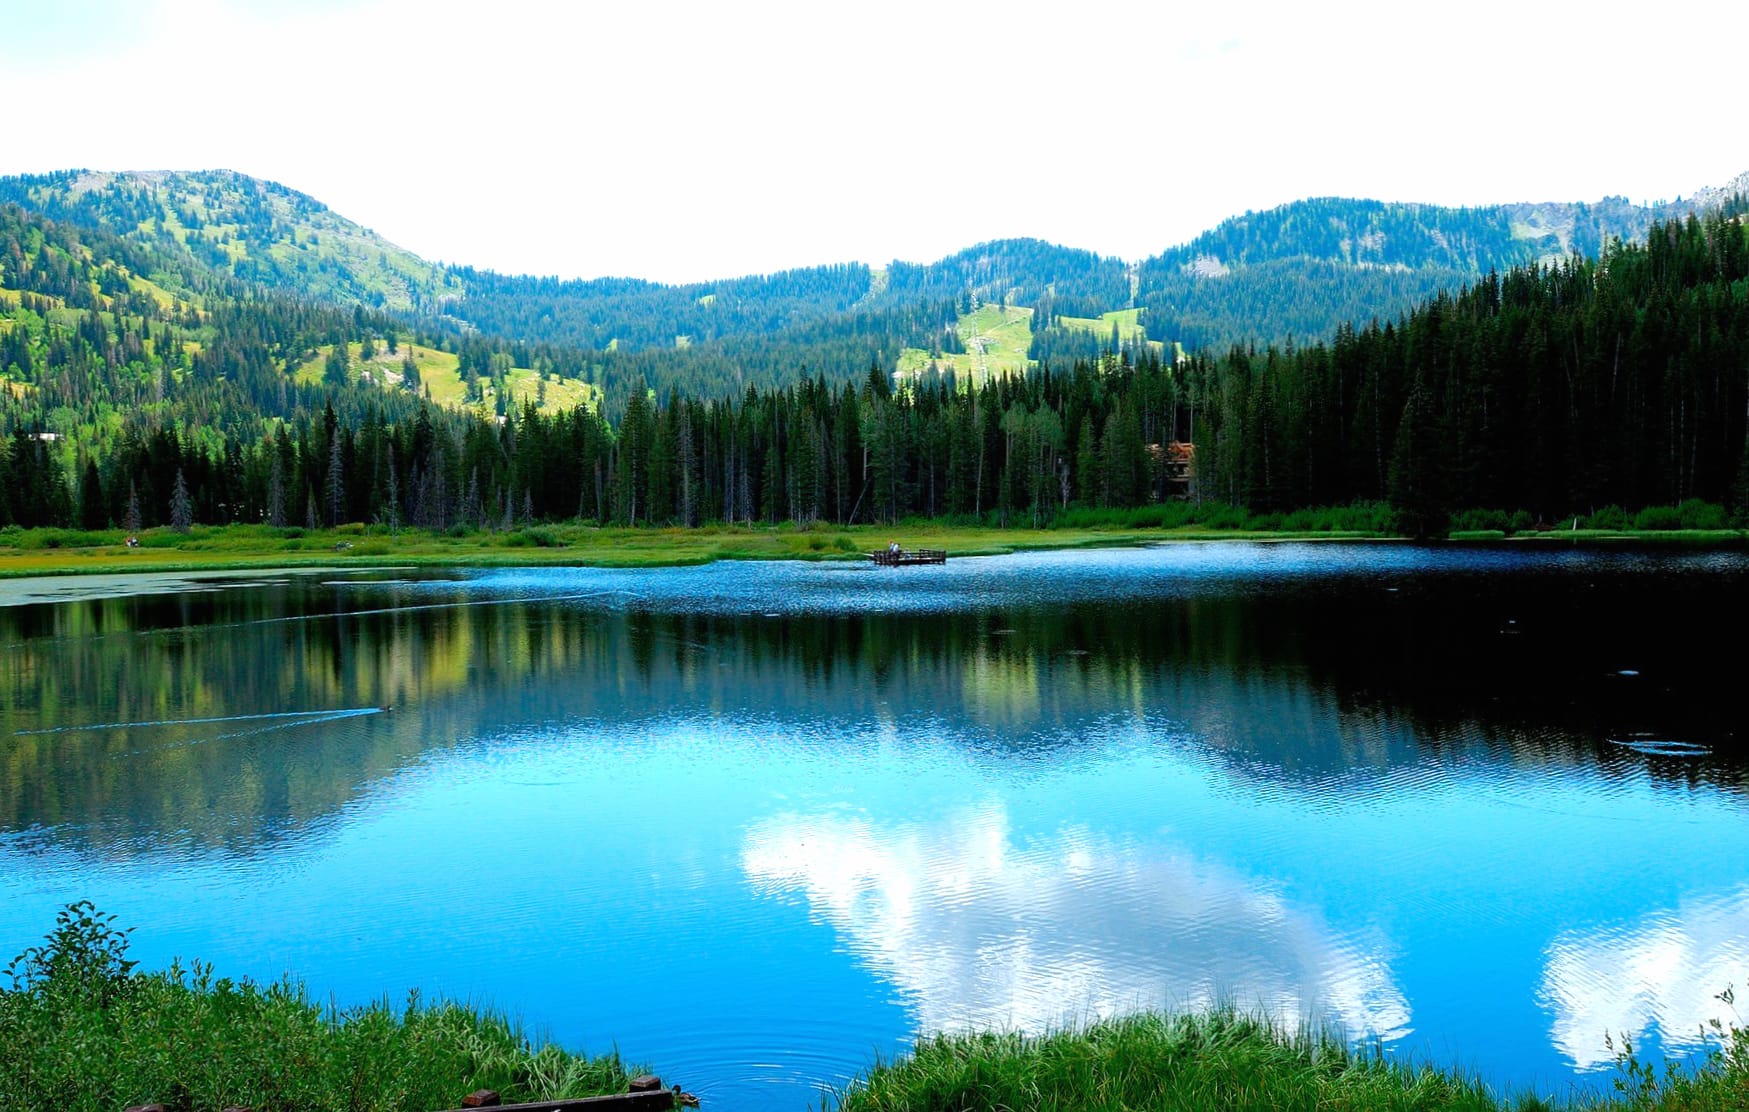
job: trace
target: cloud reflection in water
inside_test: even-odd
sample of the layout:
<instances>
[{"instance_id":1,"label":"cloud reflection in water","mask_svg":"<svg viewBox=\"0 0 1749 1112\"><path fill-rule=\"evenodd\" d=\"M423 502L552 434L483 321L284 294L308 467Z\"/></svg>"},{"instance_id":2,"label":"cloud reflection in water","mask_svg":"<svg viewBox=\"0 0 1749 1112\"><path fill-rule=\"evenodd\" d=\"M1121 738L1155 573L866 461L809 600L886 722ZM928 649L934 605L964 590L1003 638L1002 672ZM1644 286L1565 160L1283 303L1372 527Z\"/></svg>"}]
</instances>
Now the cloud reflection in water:
<instances>
[{"instance_id":1,"label":"cloud reflection in water","mask_svg":"<svg viewBox=\"0 0 1749 1112\"><path fill-rule=\"evenodd\" d=\"M1647 915L1634 924L1563 933L1550 945L1538 999L1554 1013L1551 1036L1556 1047L1580 1069L1596 1069L1613 1063L1603 1038L1627 1034L1637 1044L1655 1031L1666 1051L1695 1049L1701 1042L1701 1026L1714 1017L1727 1022L1738 1018L1717 995L1731 985L1741 990L1749 970L1749 887L1727 896L1689 903Z\"/></svg>"},{"instance_id":2,"label":"cloud reflection in water","mask_svg":"<svg viewBox=\"0 0 1749 1112\"><path fill-rule=\"evenodd\" d=\"M882 825L841 814L777 815L750 830L741 859L746 873L766 894L803 894L815 914L840 931L851 950L889 978L913 1004L922 1031L988 1027L1036 1030L1069 1021L1156 1006L1197 1007L1225 1001L1290 1020L1312 1015L1389 1040L1409 1033L1409 1006L1384 960L1384 939L1343 937L1313 910L1297 906L1277 890L1217 863L1199 861L1166 846L1114 841L1077 827L1039 838L1014 838L1002 805L993 803L927 824Z\"/></svg>"}]
</instances>

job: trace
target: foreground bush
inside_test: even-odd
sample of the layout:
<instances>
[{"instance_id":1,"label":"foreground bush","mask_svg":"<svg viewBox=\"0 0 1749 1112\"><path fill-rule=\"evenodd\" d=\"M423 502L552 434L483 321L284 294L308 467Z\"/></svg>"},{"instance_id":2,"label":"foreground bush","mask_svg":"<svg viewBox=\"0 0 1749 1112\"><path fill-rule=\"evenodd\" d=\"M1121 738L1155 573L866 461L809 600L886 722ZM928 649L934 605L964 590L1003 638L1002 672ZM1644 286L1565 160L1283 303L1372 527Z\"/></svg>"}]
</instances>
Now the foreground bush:
<instances>
[{"instance_id":1,"label":"foreground bush","mask_svg":"<svg viewBox=\"0 0 1749 1112\"><path fill-rule=\"evenodd\" d=\"M1672 1064L1660 1071L1637 1060L1628 1046L1618 1058L1619 1074L1612 1094L1559 1106L1533 1095L1504 1100L1478 1081L1455 1072L1385 1060L1374 1052L1356 1051L1331 1034L1288 1034L1266 1021L1227 1010L1197 1015L1142 1015L1043 1036L980 1034L938 1036L921 1042L909 1058L878 1065L836 1101L835 1112L1285 1112L1337 1110L1352 1112L1528 1112L1561 1108L1657 1112L1721 1112L1749 1108L1749 1032L1719 1028L1714 1052L1697 1068Z\"/></svg>"},{"instance_id":2,"label":"foreground bush","mask_svg":"<svg viewBox=\"0 0 1749 1112\"><path fill-rule=\"evenodd\" d=\"M1144 1015L1040 1037L989 1034L942 1036L921 1042L911 1058L873 1069L862 1084L843 1095L838 1112L1113 1112L1192 1112L1196 1110L1373 1109L1494 1109L1498 1106L1480 1083L1430 1069L1416 1070L1350 1051L1340 1039L1285 1035L1264 1021L1229 1012L1201 1015Z\"/></svg>"},{"instance_id":3,"label":"foreground bush","mask_svg":"<svg viewBox=\"0 0 1749 1112\"><path fill-rule=\"evenodd\" d=\"M415 996L399 1010L383 1003L337 1012L312 1004L302 987L288 980L267 986L214 978L208 965L141 974L126 957L127 935L86 903L63 911L51 936L10 965L11 988L0 991L0 1112L116 1112L133 1103L160 1102L179 1112L215 1112L236 1104L262 1112L334 1112L338 1110L423 1112L456 1106L466 1093L483 1087L498 1090L507 1102L624 1092L628 1077L616 1054L589 1059L547 1045L537 1050L506 1019L448 1002L423 1003Z\"/></svg>"}]
</instances>

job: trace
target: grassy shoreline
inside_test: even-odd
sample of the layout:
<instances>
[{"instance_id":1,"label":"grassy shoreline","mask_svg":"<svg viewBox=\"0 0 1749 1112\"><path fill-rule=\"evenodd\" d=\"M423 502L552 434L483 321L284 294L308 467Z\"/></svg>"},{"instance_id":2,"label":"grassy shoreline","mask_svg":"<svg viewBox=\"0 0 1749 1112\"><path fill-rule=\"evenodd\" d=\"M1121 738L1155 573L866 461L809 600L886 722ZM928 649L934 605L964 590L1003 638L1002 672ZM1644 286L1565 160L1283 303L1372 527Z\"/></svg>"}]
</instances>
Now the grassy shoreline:
<instances>
[{"instance_id":1,"label":"grassy shoreline","mask_svg":"<svg viewBox=\"0 0 1749 1112\"><path fill-rule=\"evenodd\" d=\"M892 1063L878 1063L840 1096L832 1112L1255 1112L1343 1110L1358 1112L1719 1112L1749 1107L1749 1030L1718 1028L1711 1050L1697 1065L1656 1068L1624 1050L1618 1057L1611 1092L1553 1097L1531 1092L1503 1094L1463 1071L1385 1057L1375 1046L1356 1048L1333 1031L1289 1030L1266 1019L1219 1007L1206 1013L1145 1013L1037 1036L985 1033L943 1035L921 1041L913 1053Z\"/></svg>"},{"instance_id":2,"label":"grassy shoreline","mask_svg":"<svg viewBox=\"0 0 1749 1112\"><path fill-rule=\"evenodd\" d=\"M159 1102L178 1112L348 1110L355 1112L423 1112L456 1105L474 1089L495 1089L507 1102L552 1100L624 1092L633 1073L613 1051L595 1058L532 1039L512 1020L462 1003L413 997L400 1009L385 1002L343 1010L320 1006L290 978L268 985L222 979L201 963L142 974L127 957L127 933L87 902L66 907L41 945L26 949L7 969L12 983L0 995L0 1112L111 1112L126 1105ZM1377 1047L1356 1047L1332 1030L1291 1029L1228 1007L1197 1013L1144 1013L1039 1035L983 1032L926 1037L904 1058L876 1063L847 1088L822 1098L832 1112L1208 1112L1234 1110L1524 1112L1711 1112L1742 1108L1749 1095L1749 1031L1715 1025L1710 1051L1696 1064L1654 1068L1625 1051L1618 1056L1614 1093L1553 1098L1533 1093L1503 1094L1463 1071L1386 1057Z\"/></svg>"},{"instance_id":3,"label":"grassy shoreline","mask_svg":"<svg viewBox=\"0 0 1749 1112\"><path fill-rule=\"evenodd\" d=\"M184 535L160 528L139 532L140 547L128 548L123 530L0 529L0 577L321 567L571 565L621 568L699 565L719 560L856 560L896 539L908 547L943 548L956 557L1006 554L1018 551L1220 541L1279 542L1340 541L1403 542L1404 538L1373 529L1266 529L1196 525L1161 527L1110 525L1022 528L906 521L895 526L707 526L692 528L601 527L567 524L501 531L388 530L355 525L313 530L242 525L196 527ZM1749 533L1735 529L1614 530L1580 529L1507 534L1496 529L1454 533L1446 544L1599 545L1649 544L1704 547L1737 547L1749 542Z\"/></svg>"}]
</instances>

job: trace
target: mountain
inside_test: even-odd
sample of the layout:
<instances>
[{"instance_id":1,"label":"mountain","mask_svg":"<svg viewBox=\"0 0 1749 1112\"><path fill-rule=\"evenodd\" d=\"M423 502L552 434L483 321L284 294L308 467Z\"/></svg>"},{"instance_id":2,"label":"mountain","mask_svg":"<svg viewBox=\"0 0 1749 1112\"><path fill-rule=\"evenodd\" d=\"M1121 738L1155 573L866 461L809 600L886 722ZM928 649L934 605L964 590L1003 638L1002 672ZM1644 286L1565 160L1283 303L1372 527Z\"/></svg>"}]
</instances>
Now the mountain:
<instances>
[{"instance_id":1,"label":"mountain","mask_svg":"<svg viewBox=\"0 0 1749 1112\"><path fill-rule=\"evenodd\" d=\"M1443 289L1451 293L1493 271L1578 254L1593 258L1609 240L1638 241L1651 223L1722 205L1749 192L1749 174L1675 202L1645 207L1614 196L1597 201L1452 207L1338 198L1310 199L1233 217L1184 244L1135 263L1031 239L990 241L927 264L896 261L883 268L847 263L675 286L629 278L566 280L433 265L285 186L226 171L125 173L67 172L0 179L0 199L55 221L100 230L155 252L187 287L197 272L327 302L397 311L452 331L587 351L599 387L618 379L707 391L792 382L806 372L854 378L872 362L908 372L929 367L974 374L1095 355L1111 347L1172 344L1191 350L1260 342L1328 340L1340 324L1394 319Z\"/></svg>"},{"instance_id":2,"label":"mountain","mask_svg":"<svg viewBox=\"0 0 1749 1112\"><path fill-rule=\"evenodd\" d=\"M1187 347L1226 346L1237 342L1328 339L1338 323L1393 319L1441 290L1454 291L1492 271L1579 255L1595 258L1609 240L1639 241L1654 220L1669 220L1725 201L1729 188L1674 203L1643 207L1616 196L1592 203L1511 204L1460 208L1337 198L1310 199L1232 218L1189 242L1148 259L1139 266L1137 304L1145 309L1150 330L1169 335Z\"/></svg>"},{"instance_id":3,"label":"mountain","mask_svg":"<svg viewBox=\"0 0 1749 1112\"><path fill-rule=\"evenodd\" d=\"M444 298L459 296L462 286L447 269L425 261L335 213L315 199L279 184L228 171L119 173L72 170L49 174L0 178L0 204L11 203L55 221L108 232L126 241L156 249L164 259L191 262L248 283L323 300L401 311L435 309Z\"/></svg>"},{"instance_id":4,"label":"mountain","mask_svg":"<svg viewBox=\"0 0 1749 1112\"><path fill-rule=\"evenodd\" d=\"M367 253L337 254L324 295L298 290L296 265L273 269L271 191L244 184L256 217L246 224L195 206L180 185L160 186L181 207L174 233L150 191L70 177L45 194L65 219L0 203L0 525L414 522L437 530L574 518L618 522L845 521L965 514L1039 525L1079 512L1164 515L1188 478L1167 445L1193 442L1196 485L1217 520L1381 521L1377 504L1315 519L1302 510L1388 500L1404 529L1435 534L1451 515L1492 528L1570 517L1713 525L1749 518L1749 315L1744 312L1749 243L1734 191L1702 219L1658 221L1638 243L1544 265L1550 255L1612 235L1610 223L1640 219L1633 205L1454 211L1347 201L1308 202L1234 220L1171 255L1135 265L1028 239L987 243L927 266L829 267L689 286L432 273L425 309L369 309L355 296L368 272L345 269ZM1348 304L1371 306L1330 342L1180 352L1152 334L1183 303L1161 298L1165 282L1221 292L1236 321L1254 297L1258 323ZM1380 280L1468 283L1378 325ZM1516 251L1526 265L1467 279L1487 261Z\"/></svg>"}]
</instances>

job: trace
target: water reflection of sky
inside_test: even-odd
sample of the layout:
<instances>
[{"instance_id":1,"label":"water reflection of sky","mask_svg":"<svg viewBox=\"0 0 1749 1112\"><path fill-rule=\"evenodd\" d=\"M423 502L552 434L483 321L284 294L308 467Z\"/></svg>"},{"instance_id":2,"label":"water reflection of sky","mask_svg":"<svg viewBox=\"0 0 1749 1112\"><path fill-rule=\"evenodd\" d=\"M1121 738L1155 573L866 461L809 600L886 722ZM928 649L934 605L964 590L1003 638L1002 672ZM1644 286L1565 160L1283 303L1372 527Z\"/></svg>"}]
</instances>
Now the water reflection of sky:
<instances>
[{"instance_id":1,"label":"water reflection of sky","mask_svg":"<svg viewBox=\"0 0 1749 1112\"><path fill-rule=\"evenodd\" d=\"M1639 1044L1652 1036L1666 1049L1692 1050L1706 1039L1711 1021L1740 1022L1744 1014L1726 998L1728 992L1744 992L1749 971L1749 887L1723 895L1685 899L1674 908L1655 909L1627 922L1563 931L1551 942L1539 996L1553 1015L1552 1038L1556 1046L1581 1069L1609 1065L1612 1056L1598 1042L1595 1032L1627 1033Z\"/></svg>"},{"instance_id":2,"label":"water reflection of sky","mask_svg":"<svg viewBox=\"0 0 1749 1112\"><path fill-rule=\"evenodd\" d=\"M1019 841L999 801L912 826L830 814L775 816L750 830L742 860L748 874L763 890L804 893L815 911L842 933L854 952L901 988L923 1030L1046 1028L1067 1022L1161 1006L1201 1008L1223 1001L1293 1019L1320 1015L1354 1032L1395 1039L1408 1031L1408 1004L1391 980L1388 939L1336 935L1316 910L1297 906L1269 883L1171 848L1115 841L1083 826Z\"/></svg>"},{"instance_id":3,"label":"water reflection of sky","mask_svg":"<svg viewBox=\"0 0 1749 1112\"><path fill-rule=\"evenodd\" d=\"M1731 733L1739 706L1675 630L1700 598L1722 622L1741 615L1744 559L1349 547L1214 545L961 561L913 578L851 567L737 565L664 571L510 570L377 582L306 576L172 595L0 608L0 957L38 939L59 903L89 896L133 924L146 963L193 955L258 978L296 969L324 999L363 1000L416 985L494 1001L577 1046L620 1048L704 1089L717 1109L797 1107L921 1028L1039 1024L1148 1004L1223 1000L1325 1018L1507 1084L1560 1089L1607 1059L1605 1035L1625 1032L1677 1048L1749 974L1749 831ZM1613 736L1699 739L1709 755L1686 760L1608 742Z\"/></svg>"}]
</instances>

